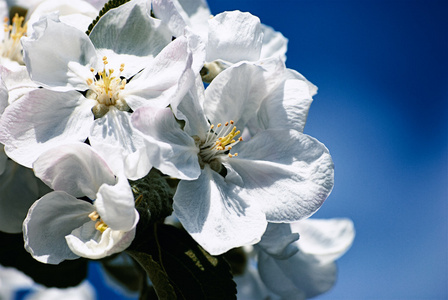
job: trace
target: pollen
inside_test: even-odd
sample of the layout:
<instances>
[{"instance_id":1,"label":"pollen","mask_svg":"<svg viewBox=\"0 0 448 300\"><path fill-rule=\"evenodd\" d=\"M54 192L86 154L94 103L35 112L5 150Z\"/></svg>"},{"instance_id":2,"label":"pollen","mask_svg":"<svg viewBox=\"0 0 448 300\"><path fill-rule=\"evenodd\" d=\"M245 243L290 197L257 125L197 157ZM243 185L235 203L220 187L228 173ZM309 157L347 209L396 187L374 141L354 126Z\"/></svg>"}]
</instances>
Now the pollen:
<instances>
[{"instance_id":1,"label":"pollen","mask_svg":"<svg viewBox=\"0 0 448 300\"><path fill-rule=\"evenodd\" d=\"M24 23L24 17L20 16L16 13L12 20L10 24L8 24L9 19L4 17L4 37L0 44L0 54L1 56L23 64L22 50L20 42L20 38L26 35L27 27L27 23Z\"/></svg>"},{"instance_id":2,"label":"pollen","mask_svg":"<svg viewBox=\"0 0 448 300\"><path fill-rule=\"evenodd\" d=\"M95 76L95 68L89 68L92 73L92 78L86 79L86 82L89 87L86 97L97 101L97 104L91 109L96 119L105 115L109 110L111 106L113 106L122 111L127 111L130 109L125 100L121 97L120 92L124 90L127 82L125 78L121 77L121 74L124 70L124 64L120 65L119 73L115 76L115 70L106 66L110 63L105 55L102 59L103 63L103 69L98 71Z\"/></svg>"},{"instance_id":3,"label":"pollen","mask_svg":"<svg viewBox=\"0 0 448 300\"><path fill-rule=\"evenodd\" d=\"M99 214L95 211L91 213L87 216L93 221L95 221L99 218Z\"/></svg>"},{"instance_id":4,"label":"pollen","mask_svg":"<svg viewBox=\"0 0 448 300\"><path fill-rule=\"evenodd\" d=\"M108 228L107 224L102 221L100 216L99 215L97 211L93 211L93 212L88 215L88 216L92 221L96 221L95 225L95 229L101 232L102 233Z\"/></svg>"},{"instance_id":5,"label":"pollen","mask_svg":"<svg viewBox=\"0 0 448 300\"><path fill-rule=\"evenodd\" d=\"M211 124L207 133L205 140L202 141L198 140L197 143L200 149L198 156L201 167L202 168L208 163L215 171L219 172L219 170L215 170L221 168L221 163L217 163L221 157L227 157L232 158L238 156L238 153L231 154L230 151L235 145L242 141L242 137L236 138L242 133L234 125L234 121L231 120L223 124L219 122L217 125Z\"/></svg>"},{"instance_id":6,"label":"pollen","mask_svg":"<svg viewBox=\"0 0 448 300\"><path fill-rule=\"evenodd\" d=\"M95 229L101 232L102 233L108 228L107 223L106 225L103 221L99 220L101 221L97 221L95 225Z\"/></svg>"}]
</instances>

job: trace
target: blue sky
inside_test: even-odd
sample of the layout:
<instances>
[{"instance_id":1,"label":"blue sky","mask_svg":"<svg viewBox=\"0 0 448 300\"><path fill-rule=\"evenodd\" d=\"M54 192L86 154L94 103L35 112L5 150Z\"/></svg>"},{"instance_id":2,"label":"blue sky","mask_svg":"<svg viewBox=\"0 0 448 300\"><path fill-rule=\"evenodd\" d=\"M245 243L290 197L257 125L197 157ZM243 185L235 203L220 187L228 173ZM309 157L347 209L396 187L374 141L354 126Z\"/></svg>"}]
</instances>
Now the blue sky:
<instances>
[{"instance_id":1,"label":"blue sky","mask_svg":"<svg viewBox=\"0 0 448 300\"><path fill-rule=\"evenodd\" d=\"M317 138L329 148L335 163L335 186L332 194L314 218L349 217L354 221L357 232L355 242L347 254L339 260L339 276L337 284L331 291L316 299L448 299L448 33L448 1L374 1L364 0L350 1L294 0L289 1L241 0L210 0L209 4L214 14L227 10L238 10L250 12L260 18L262 22L283 33L289 40L287 66L298 71L320 88L311 107L305 133Z\"/></svg>"}]
</instances>

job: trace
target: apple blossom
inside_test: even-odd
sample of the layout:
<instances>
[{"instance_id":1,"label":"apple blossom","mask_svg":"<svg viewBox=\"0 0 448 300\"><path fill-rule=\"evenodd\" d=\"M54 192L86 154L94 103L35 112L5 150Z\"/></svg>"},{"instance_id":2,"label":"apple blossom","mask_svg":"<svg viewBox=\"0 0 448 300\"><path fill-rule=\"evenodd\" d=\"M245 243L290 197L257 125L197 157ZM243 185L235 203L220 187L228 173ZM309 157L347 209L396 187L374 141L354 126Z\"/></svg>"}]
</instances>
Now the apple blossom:
<instances>
[{"instance_id":1,"label":"apple blossom","mask_svg":"<svg viewBox=\"0 0 448 300\"><path fill-rule=\"evenodd\" d=\"M142 108L133 113L132 124L144 134L150 162L165 174L181 179L174 197L174 210L181 223L197 242L212 254L220 254L234 247L257 243L267 227L267 222L292 222L308 217L318 209L329 194L333 185L333 164L327 149L320 142L293 129L279 128L269 128L259 132L247 141L241 137L241 131L255 115L263 101L284 80L275 70L282 70L283 61L271 58L260 65L248 63L236 64L219 75L208 87L203 96L194 97L194 93L190 93L178 106L177 117L186 121L182 129L169 109ZM203 104L198 98L204 97ZM229 76L220 76L229 72Z\"/></svg>"},{"instance_id":2,"label":"apple blossom","mask_svg":"<svg viewBox=\"0 0 448 300\"><path fill-rule=\"evenodd\" d=\"M47 194L35 202L31 207L23 224L23 232L26 250L37 260L46 263L57 264L64 260L76 259L80 256L95 259L101 258L122 251L129 246L135 235L135 229L139 216L134 207L134 197L130 186L123 174L114 174L102 157L86 144L80 143L64 145L50 150L41 155L33 166L36 176L56 191ZM88 197L80 200L76 197Z\"/></svg>"}]
</instances>

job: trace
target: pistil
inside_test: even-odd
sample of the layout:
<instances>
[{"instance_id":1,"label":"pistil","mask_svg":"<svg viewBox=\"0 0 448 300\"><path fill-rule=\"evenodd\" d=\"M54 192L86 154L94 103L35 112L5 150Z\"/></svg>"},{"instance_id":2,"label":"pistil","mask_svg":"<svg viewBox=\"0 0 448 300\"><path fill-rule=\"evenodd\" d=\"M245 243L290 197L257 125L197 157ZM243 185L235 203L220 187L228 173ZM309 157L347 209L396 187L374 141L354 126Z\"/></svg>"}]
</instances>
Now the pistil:
<instances>
[{"instance_id":1,"label":"pistil","mask_svg":"<svg viewBox=\"0 0 448 300\"><path fill-rule=\"evenodd\" d=\"M96 118L99 118L105 115L109 110L111 106L113 106L122 111L128 111L130 108L122 97L120 97L120 92L125 89L126 83L126 79L119 78L124 69L124 64L120 64L120 72L117 76L113 76L114 72L114 69L106 68L108 61L106 55L103 58L103 70L98 72L95 77L95 69L91 68L92 78L88 78L86 81L90 89L87 93L87 98L93 99L97 101L97 104L91 109Z\"/></svg>"},{"instance_id":2,"label":"pistil","mask_svg":"<svg viewBox=\"0 0 448 300\"><path fill-rule=\"evenodd\" d=\"M234 121L231 120L223 125L220 123L216 125L211 125L204 141L202 141L196 138L196 143L198 144L200 151L198 155L200 165L202 169L206 163L210 165L213 170L220 172L221 166L220 157L224 156L233 157L238 156L238 153L231 154L230 151L236 144L243 140L242 137L236 138L241 132L234 126Z\"/></svg>"}]
</instances>

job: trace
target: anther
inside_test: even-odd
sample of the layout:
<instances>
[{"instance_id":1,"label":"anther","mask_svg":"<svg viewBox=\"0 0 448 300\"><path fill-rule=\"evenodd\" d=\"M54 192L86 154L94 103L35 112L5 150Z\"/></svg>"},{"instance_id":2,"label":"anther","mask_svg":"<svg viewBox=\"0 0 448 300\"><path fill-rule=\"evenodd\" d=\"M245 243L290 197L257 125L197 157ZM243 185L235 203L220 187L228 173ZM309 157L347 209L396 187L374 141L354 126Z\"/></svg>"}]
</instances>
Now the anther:
<instances>
[{"instance_id":1,"label":"anther","mask_svg":"<svg viewBox=\"0 0 448 300\"><path fill-rule=\"evenodd\" d=\"M87 216L93 221L95 221L99 218L99 214L95 211L91 213Z\"/></svg>"},{"instance_id":2,"label":"anther","mask_svg":"<svg viewBox=\"0 0 448 300\"><path fill-rule=\"evenodd\" d=\"M109 227L102 221L97 221L95 225L95 229L101 232L102 233Z\"/></svg>"}]
</instances>

